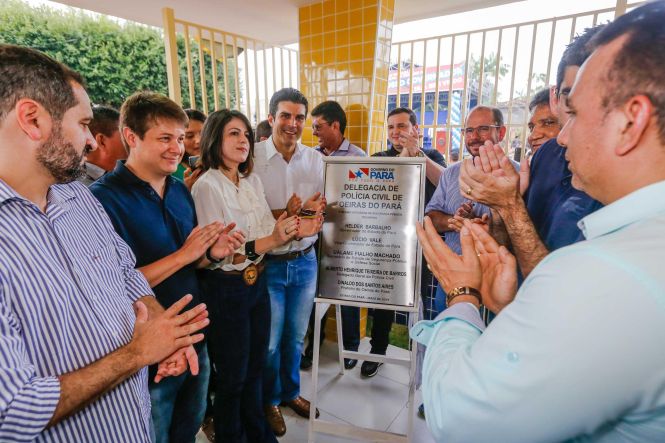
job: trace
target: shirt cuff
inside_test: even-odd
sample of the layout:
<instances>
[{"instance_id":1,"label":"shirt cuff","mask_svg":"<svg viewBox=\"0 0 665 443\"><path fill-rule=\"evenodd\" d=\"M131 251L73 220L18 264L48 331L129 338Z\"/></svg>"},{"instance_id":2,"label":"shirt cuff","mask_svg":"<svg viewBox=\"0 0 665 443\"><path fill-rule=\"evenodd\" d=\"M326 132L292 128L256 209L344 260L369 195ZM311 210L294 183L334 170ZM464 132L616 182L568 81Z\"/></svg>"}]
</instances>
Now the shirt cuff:
<instances>
[{"instance_id":1,"label":"shirt cuff","mask_svg":"<svg viewBox=\"0 0 665 443\"><path fill-rule=\"evenodd\" d=\"M465 302L461 303L457 303L441 312L434 320L425 321L421 321L415 324L409 333L410 337L417 342L427 346L429 343L438 324L445 321L449 321L454 319L463 321L476 328L478 331L483 332L486 327L480 315L479 309L471 303Z\"/></svg>"},{"instance_id":2,"label":"shirt cuff","mask_svg":"<svg viewBox=\"0 0 665 443\"><path fill-rule=\"evenodd\" d=\"M0 429L0 441L31 441L36 440L46 427L53 416L61 394L60 381L56 376L41 378L32 378L14 397L9 408L5 408Z\"/></svg>"},{"instance_id":3,"label":"shirt cuff","mask_svg":"<svg viewBox=\"0 0 665 443\"><path fill-rule=\"evenodd\" d=\"M125 283L127 294L132 303L133 303L145 296L155 296L149 284L141 272L136 269L133 269L128 271L126 276Z\"/></svg>"}]
</instances>

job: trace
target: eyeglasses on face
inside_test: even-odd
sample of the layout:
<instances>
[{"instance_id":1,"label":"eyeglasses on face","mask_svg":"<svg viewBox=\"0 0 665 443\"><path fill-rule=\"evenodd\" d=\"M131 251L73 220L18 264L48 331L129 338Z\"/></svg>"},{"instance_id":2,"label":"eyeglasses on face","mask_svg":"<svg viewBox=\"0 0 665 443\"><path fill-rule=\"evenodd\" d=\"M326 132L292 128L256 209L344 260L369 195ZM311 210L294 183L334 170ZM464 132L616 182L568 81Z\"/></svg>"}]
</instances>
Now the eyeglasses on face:
<instances>
[{"instance_id":1,"label":"eyeglasses on face","mask_svg":"<svg viewBox=\"0 0 665 443\"><path fill-rule=\"evenodd\" d=\"M492 128L499 128L499 126L495 125L482 125L482 126L462 128L462 132L466 135L471 135L475 132L477 132L479 136L484 136L488 134Z\"/></svg>"},{"instance_id":2,"label":"eyeglasses on face","mask_svg":"<svg viewBox=\"0 0 665 443\"><path fill-rule=\"evenodd\" d=\"M330 126L330 123L326 121L321 121L321 123L314 125L312 125L312 127L313 131L317 132L321 130L323 127L327 125Z\"/></svg>"}]
</instances>

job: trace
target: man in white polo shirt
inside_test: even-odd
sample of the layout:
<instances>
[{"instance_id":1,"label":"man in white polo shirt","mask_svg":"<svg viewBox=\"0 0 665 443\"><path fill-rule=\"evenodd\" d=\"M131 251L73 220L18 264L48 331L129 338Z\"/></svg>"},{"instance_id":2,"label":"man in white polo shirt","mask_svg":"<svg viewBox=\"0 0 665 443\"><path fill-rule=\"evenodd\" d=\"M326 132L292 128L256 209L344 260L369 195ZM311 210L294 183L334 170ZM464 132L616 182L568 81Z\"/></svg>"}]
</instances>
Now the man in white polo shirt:
<instances>
[{"instance_id":1,"label":"man in white polo shirt","mask_svg":"<svg viewBox=\"0 0 665 443\"><path fill-rule=\"evenodd\" d=\"M285 435L286 427L279 407L280 403L290 407L299 415L309 418L310 402L300 397L300 379L299 368L304 339L316 289L317 259L314 247L317 235L290 242L289 247L277 254L267 255L266 266L267 286L271 300L271 331L264 383L264 402L266 406L266 416L277 436ZM267 201L276 219L284 210L291 216L300 212L303 200L323 191L323 159L318 152L298 142L302 133L308 110L308 101L301 92L292 88L285 88L276 92L271 99L268 119L272 128L272 137L255 145L255 171L263 182Z\"/></svg>"}]
</instances>

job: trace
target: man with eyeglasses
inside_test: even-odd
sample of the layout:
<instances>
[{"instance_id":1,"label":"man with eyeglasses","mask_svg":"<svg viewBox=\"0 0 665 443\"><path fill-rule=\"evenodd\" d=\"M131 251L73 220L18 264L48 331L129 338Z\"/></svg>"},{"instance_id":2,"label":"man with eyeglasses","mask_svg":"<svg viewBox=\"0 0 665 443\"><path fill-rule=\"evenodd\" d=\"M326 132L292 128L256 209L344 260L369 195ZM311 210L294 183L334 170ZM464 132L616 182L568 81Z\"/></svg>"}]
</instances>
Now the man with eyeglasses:
<instances>
[{"instance_id":1,"label":"man with eyeglasses","mask_svg":"<svg viewBox=\"0 0 665 443\"><path fill-rule=\"evenodd\" d=\"M429 216L438 232L444 235L445 242L456 253L461 254L460 232L464 219L471 219L475 222L488 226L491 221L491 211L489 207L471 201L468 189L460 190L459 183L460 168L463 162L456 162L445 170L442 174L437 188L425 211L425 215ZM504 139L506 131L502 112L497 108L485 106L478 106L469 112L465 126L462 130L465 140L466 149L472 157L478 158L480 147L487 141L491 141L493 145L499 143ZM436 310L440 312L445 308L446 295L441 286L437 286L435 301ZM424 408L422 404L419 409L419 416L424 417ZM513 161L514 166L518 169L518 164Z\"/></svg>"},{"instance_id":2,"label":"man with eyeglasses","mask_svg":"<svg viewBox=\"0 0 665 443\"><path fill-rule=\"evenodd\" d=\"M319 145L314 148L325 156L366 156L367 154L360 148L352 144L344 136L347 123L346 115L343 109L339 103L335 101L330 100L322 102L311 111L313 135L318 138Z\"/></svg>"},{"instance_id":3,"label":"man with eyeglasses","mask_svg":"<svg viewBox=\"0 0 665 443\"><path fill-rule=\"evenodd\" d=\"M572 184L572 175L565 157L565 149L554 138L543 144L531 158L531 163L522 162L520 175L512 180L498 179L490 173L485 174L481 182L471 179L463 167L460 176L469 188L473 189L471 198L475 201L489 205L500 214L517 259L522 276L526 278L539 262L552 251L583 240L584 236L577 224L581 219L602 207L600 203L581 190L575 189ZM587 43L602 29L602 25L587 30L573 41L565 50L557 70L557 86L550 89L550 105L552 113L558 116L560 125L565 125L569 118L566 100L581 66L590 55Z\"/></svg>"},{"instance_id":4,"label":"man with eyeglasses","mask_svg":"<svg viewBox=\"0 0 665 443\"><path fill-rule=\"evenodd\" d=\"M468 189L460 190L459 183L460 167L462 163L458 162L446 169L441 176L437 189L426 208L425 212L431 219L438 232L445 235L446 242L453 251L460 253L459 232L463 218L469 218L481 223L488 224L491 213L490 208L484 205L472 203L470 194ZM485 106L478 106L469 112L465 126L462 130L465 140L465 145L468 152L474 158L478 156L480 147L488 140L493 144L498 144L504 139L506 132L501 111L497 108Z\"/></svg>"}]
</instances>

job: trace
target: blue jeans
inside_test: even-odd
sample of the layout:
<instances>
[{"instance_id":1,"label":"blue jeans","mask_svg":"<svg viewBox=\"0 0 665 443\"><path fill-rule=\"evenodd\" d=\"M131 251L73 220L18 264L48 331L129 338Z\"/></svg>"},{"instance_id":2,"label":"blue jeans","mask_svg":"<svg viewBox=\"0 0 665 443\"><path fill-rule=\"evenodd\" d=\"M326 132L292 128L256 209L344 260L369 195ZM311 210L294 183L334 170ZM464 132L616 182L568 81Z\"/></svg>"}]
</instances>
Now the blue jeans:
<instances>
[{"instance_id":1,"label":"blue jeans","mask_svg":"<svg viewBox=\"0 0 665 443\"><path fill-rule=\"evenodd\" d=\"M268 259L266 270L267 286L271 304L271 327L266 368L264 374L264 404L274 406L283 401L293 400L300 395L300 378L299 367L304 340L316 290L317 268L317 260L314 248L306 254L288 261Z\"/></svg>"},{"instance_id":2,"label":"blue jeans","mask_svg":"<svg viewBox=\"0 0 665 443\"><path fill-rule=\"evenodd\" d=\"M216 442L252 443L277 442L263 412L262 379L269 337L270 303L265 286L265 273L261 274L254 285L248 286L240 275L231 275L218 271L204 271L202 282L204 300L207 305L211 322L208 332L208 343L217 373L215 397L213 404Z\"/></svg>"},{"instance_id":3,"label":"blue jeans","mask_svg":"<svg viewBox=\"0 0 665 443\"><path fill-rule=\"evenodd\" d=\"M203 420L206 407L206 398L210 369L210 364L205 344L198 352L199 368L199 374L194 376L188 371L178 377L168 377L157 383L150 381L149 388L152 410L151 414L154 433L154 443L185 442L193 442Z\"/></svg>"}]
</instances>

